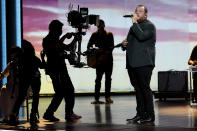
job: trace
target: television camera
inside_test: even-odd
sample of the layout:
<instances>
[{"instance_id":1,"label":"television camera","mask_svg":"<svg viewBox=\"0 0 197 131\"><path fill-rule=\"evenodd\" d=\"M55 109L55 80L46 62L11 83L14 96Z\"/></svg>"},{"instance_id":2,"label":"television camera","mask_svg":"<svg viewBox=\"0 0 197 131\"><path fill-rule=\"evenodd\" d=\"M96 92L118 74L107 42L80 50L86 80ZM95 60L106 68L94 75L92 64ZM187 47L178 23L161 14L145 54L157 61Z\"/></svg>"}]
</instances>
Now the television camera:
<instances>
[{"instance_id":1,"label":"television camera","mask_svg":"<svg viewBox=\"0 0 197 131\"><path fill-rule=\"evenodd\" d=\"M89 25L98 25L99 19L99 15L88 15L88 8L79 8L79 7L78 5L78 10L72 10L69 12L67 18L68 16L67 20L70 25L75 28L82 29L88 29L89 27Z\"/></svg>"},{"instance_id":2,"label":"television camera","mask_svg":"<svg viewBox=\"0 0 197 131\"><path fill-rule=\"evenodd\" d=\"M86 35L86 32L83 32L82 29L86 29L90 28L90 25L98 25L99 21L99 15L92 15L94 14L88 15L88 8L79 8L79 6L78 5L78 10L72 10L72 8L70 5L70 10L68 14L67 15L67 20L69 24L70 25L74 28L76 28L76 32L74 33L72 33L76 39L73 44L71 51L71 54L70 52L68 60L71 65L74 65L74 67L80 67L78 68L85 66L83 65L87 65L85 63L81 62L81 55L83 55L83 52L82 54L81 49L82 35Z\"/></svg>"}]
</instances>

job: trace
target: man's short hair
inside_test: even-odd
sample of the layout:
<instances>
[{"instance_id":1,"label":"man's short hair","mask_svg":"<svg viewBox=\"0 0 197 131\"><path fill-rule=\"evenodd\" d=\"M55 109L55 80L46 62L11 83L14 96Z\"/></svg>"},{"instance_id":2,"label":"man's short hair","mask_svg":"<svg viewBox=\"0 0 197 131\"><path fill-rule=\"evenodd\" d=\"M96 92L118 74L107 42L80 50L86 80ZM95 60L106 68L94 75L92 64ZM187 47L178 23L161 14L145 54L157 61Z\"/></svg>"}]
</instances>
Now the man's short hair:
<instances>
[{"instance_id":1,"label":"man's short hair","mask_svg":"<svg viewBox=\"0 0 197 131\"><path fill-rule=\"evenodd\" d=\"M49 23L49 28L50 32L52 30L58 29L57 28L59 29L60 28L62 28L63 24L63 23L58 20L52 20L50 24Z\"/></svg>"},{"instance_id":2,"label":"man's short hair","mask_svg":"<svg viewBox=\"0 0 197 131\"><path fill-rule=\"evenodd\" d=\"M99 18L99 23L101 23L105 24L104 20L100 19Z\"/></svg>"},{"instance_id":3,"label":"man's short hair","mask_svg":"<svg viewBox=\"0 0 197 131\"><path fill-rule=\"evenodd\" d=\"M146 6L144 5L139 5L135 8L137 9L139 7L144 7L145 14L146 13L148 13L148 10Z\"/></svg>"}]
</instances>

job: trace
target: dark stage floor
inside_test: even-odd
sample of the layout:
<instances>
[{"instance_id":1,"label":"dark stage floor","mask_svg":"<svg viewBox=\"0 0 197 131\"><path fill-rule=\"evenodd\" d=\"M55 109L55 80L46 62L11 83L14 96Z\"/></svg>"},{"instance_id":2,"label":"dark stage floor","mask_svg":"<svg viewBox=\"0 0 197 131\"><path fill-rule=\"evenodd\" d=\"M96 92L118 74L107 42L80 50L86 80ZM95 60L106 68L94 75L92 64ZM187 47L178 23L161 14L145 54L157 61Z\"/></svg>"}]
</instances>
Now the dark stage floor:
<instances>
[{"instance_id":1,"label":"dark stage floor","mask_svg":"<svg viewBox=\"0 0 197 131\"><path fill-rule=\"evenodd\" d=\"M52 130L57 130L80 131L110 131L114 130L129 131L129 130L136 131L147 131L151 130L156 131L168 131L197 130L197 106L190 107L189 102L183 99L175 100L169 100L165 102L160 102L157 100L155 100L155 111L156 119L154 125L142 125L129 123L125 120L134 116L136 112L135 111L136 104L135 101L135 96L127 96L112 96L114 103L109 105L109 104L94 105L90 104L93 99L93 97L88 96L84 96L76 97L76 102L74 111L78 114L82 115L82 119L78 120L73 123L67 123L64 119L64 101L61 105L55 114L55 116L61 119L61 121L56 123L48 122L43 120L42 116L48 106L50 102L51 98L45 98L41 97L39 106L40 118L40 123L36 126L31 126L26 120L26 115L23 115L20 118L20 123L17 127L0 124L0 129L7 129L12 130L25 129ZM104 100L104 97L101 97L101 100ZM21 113L26 114L26 112Z\"/></svg>"}]
</instances>

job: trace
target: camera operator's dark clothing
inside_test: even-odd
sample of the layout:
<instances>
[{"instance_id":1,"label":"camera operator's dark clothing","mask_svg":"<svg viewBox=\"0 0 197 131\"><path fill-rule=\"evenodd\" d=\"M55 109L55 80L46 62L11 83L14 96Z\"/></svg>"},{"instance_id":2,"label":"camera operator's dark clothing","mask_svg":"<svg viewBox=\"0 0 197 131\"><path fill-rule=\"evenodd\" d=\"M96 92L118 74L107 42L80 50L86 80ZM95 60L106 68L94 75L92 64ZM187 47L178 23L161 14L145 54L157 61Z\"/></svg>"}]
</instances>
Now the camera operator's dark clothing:
<instances>
[{"instance_id":1,"label":"camera operator's dark clothing","mask_svg":"<svg viewBox=\"0 0 197 131\"><path fill-rule=\"evenodd\" d=\"M65 68L66 66L64 52L64 45L62 42L60 45L59 40L59 38L55 38L55 37L51 35L47 35L43 40L43 41L42 45L47 57L47 69L50 73L53 72L61 72L62 68Z\"/></svg>"},{"instance_id":2,"label":"camera operator's dark clothing","mask_svg":"<svg viewBox=\"0 0 197 131\"><path fill-rule=\"evenodd\" d=\"M59 38L55 37L54 36L49 34L43 40L43 44L42 42L43 48L47 56L47 71L50 76L50 77L52 80L53 86L55 93L51 102L47 110L46 109L46 114L53 115L59 106L63 98L64 98L66 103L65 106L65 110L66 114L65 118L69 120L73 112L74 104L74 87L69 76L66 65L65 61L64 50L67 46L65 44L61 43L59 43Z\"/></svg>"},{"instance_id":3,"label":"camera operator's dark clothing","mask_svg":"<svg viewBox=\"0 0 197 131\"><path fill-rule=\"evenodd\" d=\"M65 105L65 110L66 114L65 118L68 119L70 119L71 115L73 114L74 102L75 101L74 96L74 88L67 71L67 70L66 66L61 72L51 73L49 74L51 79L52 79L52 82L55 93L51 102L47 110L46 109L46 114L53 115L56 110L57 110L63 99L64 98L66 104Z\"/></svg>"},{"instance_id":4,"label":"camera operator's dark clothing","mask_svg":"<svg viewBox=\"0 0 197 131\"><path fill-rule=\"evenodd\" d=\"M197 74L195 71L193 74L193 88L194 94L194 98L197 102ZM195 61L196 60L197 62L197 47L196 45L193 49L189 60Z\"/></svg>"},{"instance_id":5,"label":"camera operator's dark clothing","mask_svg":"<svg viewBox=\"0 0 197 131\"><path fill-rule=\"evenodd\" d=\"M153 67L154 69L155 63L155 50L156 34L156 30L154 25L148 20L144 20L143 22L135 23L132 25L127 36L127 39L128 43L126 49L126 63L130 80L130 81L136 92L137 110L137 115L145 118L145 114L154 119L154 112L153 97L152 92L150 87L150 83Z\"/></svg>"},{"instance_id":6,"label":"camera operator's dark clothing","mask_svg":"<svg viewBox=\"0 0 197 131\"><path fill-rule=\"evenodd\" d=\"M114 40L113 35L111 32L107 32L105 31L102 33L100 34L98 31L93 33L88 43L87 49L88 48L89 49L94 45L99 48L97 55L96 75L95 86L95 100L99 100L100 94L101 82L103 74L105 73L105 97L108 98L110 97L111 83L111 78L113 67L113 59L112 52L114 45Z\"/></svg>"}]
</instances>

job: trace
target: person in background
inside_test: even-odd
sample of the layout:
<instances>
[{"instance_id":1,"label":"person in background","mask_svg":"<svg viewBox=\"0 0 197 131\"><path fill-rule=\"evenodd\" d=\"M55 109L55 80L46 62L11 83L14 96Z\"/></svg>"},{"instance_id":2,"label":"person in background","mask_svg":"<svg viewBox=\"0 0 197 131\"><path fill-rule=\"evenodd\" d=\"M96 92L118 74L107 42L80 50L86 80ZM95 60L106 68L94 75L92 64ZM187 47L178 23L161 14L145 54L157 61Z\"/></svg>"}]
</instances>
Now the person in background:
<instances>
[{"instance_id":1,"label":"person in background","mask_svg":"<svg viewBox=\"0 0 197 131\"><path fill-rule=\"evenodd\" d=\"M39 68L42 68L42 64L39 58L35 56L35 52L34 48L31 43L25 40L23 40L21 45L23 53L22 52L20 71L19 69L20 74L19 81L19 86L18 97L14 105L12 112L10 116L9 124L12 125L17 125L18 123L18 121L17 120L20 107L24 101L27 96L28 98L29 90L30 86L33 92L32 107L30 117L30 124L34 124L39 122L38 117L38 111L39 97L40 85L41 85Z\"/></svg>"},{"instance_id":2,"label":"person in background","mask_svg":"<svg viewBox=\"0 0 197 131\"><path fill-rule=\"evenodd\" d=\"M33 46L29 41L25 40L23 40L22 45L24 60L26 64L26 70L27 70L31 71L29 73L30 77L28 77L30 80L28 84L27 83L27 88L31 87L33 93L32 100L32 105L30 117L30 123L33 124L38 123L39 121L39 113L38 109L39 101L39 95L41 84L41 75L39 69L43 69L44 68L44 64L41 61L35 54L35 50Z\"/></svg>"},{"instance_id":3,"label":"person in background","mask_svg":"<svg viewBox=\"0 0 197 131\"><path fill-rule=\"evenodd\" d=\"M155 120L153 97L152 91L150 87L150 83L153 69L154 69L155 65L155 53L156 33L156 29L153 23L147 19L148 14L148 10L146 6L142 5L138 5L135 10L135 13L133 14L132 21L133 25L131 26L126 39L122 42L123 48L127 49L126 50L126 66L130 80L131 83L134 88L136 93L137 113L135 117L127 119L127 121L139 122L140 123L154 122Z\"/></svg>"},{"instance_id":4,"label":"person in background","mask_svg":"<svg viewBox=\"0 0 197 131\"><path fill-rule=\"evenodd\" d=\"M0 73L0 80L2 80L7 77L7 84L1 88L0 95L0 107L2 111L3 118L3 122L8 123L10 119L10 117L9 117L11 114L15 103L17 98L18 98L19 82L20 74L19 70L21 66L22 49L19 47L13 46L9 51L9 61L5 70Z\"/></svg>"},{"instance_id":5,"label":"person in background","mask_svg":"<svg viewBox=\"0 0 197 131\"><path fill-rule=\"evenodd\" d=\"M97 59L96 71L95 90L95 100L91 103L94 104L101 104L105 102L99 101L100 96L101 82L103 74L105 74L105 99L106 103L113 103L113 100L110 98L111 94L111 77L113 69L113 57L112 53L114 45L114 40L113 35L111 32L107 32L105 29L105 24L103 20L99 20L99 23L97 27L98 28L97 31L92 34L88 43L87 47L88 51L91 47L95 46L99 48L98 53L96 54L98 58Z\"/></svg>"},{"instance_id":6,"label":"person in background","mask_svg":"<svg viewBox=\"0 0 197 131\"><path fill-rule=\"evenodd\" d=\"M193 49L190 57L188 61L188 64L193 66L197 66L197 44ZM195 72L193 72L193 90L194 94L192 98L193 100L193 102L197 103L197 73Z\"/></svg>"}]
</instances>

